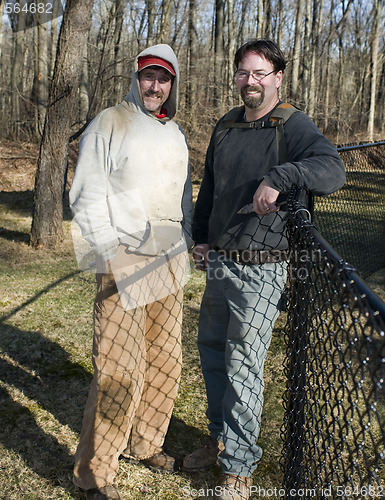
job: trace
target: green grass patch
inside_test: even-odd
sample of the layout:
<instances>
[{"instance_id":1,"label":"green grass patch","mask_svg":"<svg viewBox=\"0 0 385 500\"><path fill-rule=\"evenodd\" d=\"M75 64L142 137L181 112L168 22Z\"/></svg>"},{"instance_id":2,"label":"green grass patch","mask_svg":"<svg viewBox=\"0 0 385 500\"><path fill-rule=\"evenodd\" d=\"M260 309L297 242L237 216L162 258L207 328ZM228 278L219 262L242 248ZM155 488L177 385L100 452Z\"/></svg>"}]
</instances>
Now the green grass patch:
<instances>
[{"instance_id":1,"label":"green grass patch","mask_svg":"<svg viewBox=\"0 0 385 500\"><path fill-rule=\"evenodd\" d=\"M0 324L0 473L0 500L80 499L85 497L72 484L72 470L84 407L92 374L91 354L92 340L92 311L95 292L95 278L93 274L79 271L73 251L69 223L65 222L65 239L57 250L35 250L28 246L28 235L31 219L28 209L0 205L2 224L0 255L0 304L2 320ZM180 389L165 446L182 454L188 454L205 441L207 436L206 401L205 389L196 345L200 304L205 285L205 274L195 270L192 265L191 276L185 288L183 331L183 369ZM281 430L284 413L282 398L285 388L284 362L286 350L284 337L285 315L282 312L276 324L265 368L265 398L260 441L264 454L254 475L254 486L262 488L280 488L283 479L279 463L282 451ZM125 499L171 500L206 498L203 493L220 483L220 471L218 467L208 472L191 475L183 473L172 475L156 473L139 464L121 461L116 482ZM385 275L382 271L370 278L377 293L385 293Z\"/></svg>"},{"instance_id":2,"label":"green grass patch","mask_svg":"<svg viewBox=\"0 0 385 500\"><path fill-rule=\"evenodd\" d=\"M95 274L78 271L71 240L69 222L65 222L65 239L57 250L35 250L28 246L28 236L31 220L28 210L0 206L0 214L3 218L0 254L0 304L2 320L0 324L0 456L0 499L9 500L79 499L85 497L72 484L72 469L84 407L92 374L91 354L92 340L92 311L95 292ZM183 369L180 389L165 446L184 455L192 451L207 439L207 429L205 388L196 344L200 303L205 285L205 274L192 268L190 278L185 289L183 330ZM265 487L280 487L282 478L278 463L281 452L280 428L283 416L282 397L284 382L282 367L284 348L282 337L283 318L277 322L277 327L266 366L265 408L260 442L265 452L255 476L255 484ZM202 492L216 486L220 480L220 471L217 467L206 473L169 475L156 473L141 465L121 461L116 482L124 498L167 500L202 497Z\"/></svg>"}]
</instances>

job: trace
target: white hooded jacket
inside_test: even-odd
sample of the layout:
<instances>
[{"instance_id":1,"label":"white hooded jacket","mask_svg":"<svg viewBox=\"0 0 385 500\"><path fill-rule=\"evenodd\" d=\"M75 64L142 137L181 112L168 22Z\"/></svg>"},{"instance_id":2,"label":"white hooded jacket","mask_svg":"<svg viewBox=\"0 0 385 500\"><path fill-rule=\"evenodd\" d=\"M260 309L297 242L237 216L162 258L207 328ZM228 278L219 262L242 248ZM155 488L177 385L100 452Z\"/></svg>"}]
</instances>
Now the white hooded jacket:
<instances>
[{"instance_id":1,"label":"white hooded jacket","mask_svg":"<svg viewBox=\"0 0 385 500\"><path fill-rule=\"evenodd\" d=\"M192 204L191 199L192 188L188 170L188 150L183 132L173 120L177 110L179 77L179 69L177 59L173 51L168 45L160 44L143 50L135 60L130 92L120 104L102 111L90 124L82 136L78 161L70 193L70 204L75 220L80 227L83 236L104 261L111 259L118 251L120 243L124 243L130 250L155 255L162 253L174 244L174 240L181 231L182 224L186 234L191 235ZM176 71L169 97L164 105L167 111L167 118L159 119L144 108L139 86L138 73L138 58L147 55L153 55L168 60Z\"/></svg>"}]
</instances>

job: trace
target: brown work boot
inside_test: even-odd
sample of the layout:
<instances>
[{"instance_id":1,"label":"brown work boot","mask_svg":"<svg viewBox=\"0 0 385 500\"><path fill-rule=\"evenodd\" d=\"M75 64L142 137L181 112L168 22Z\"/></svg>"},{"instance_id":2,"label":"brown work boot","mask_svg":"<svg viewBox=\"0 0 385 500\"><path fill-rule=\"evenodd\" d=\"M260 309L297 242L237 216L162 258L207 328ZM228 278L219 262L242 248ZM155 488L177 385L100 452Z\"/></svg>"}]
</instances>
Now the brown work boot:
<instances>
[{"instance_id":1,"label":"brown work boot","mask_svg":"<svg viewBox=\"0 0 385 500\"><path fill-rule=\"evenodd\" d=\"M113 485L107 485L102 487L87 490L83 490L85 494L87 500L121 500L120 494L117 488Z\"/></svg>"},{"instance_id":2,"label":"brown work boot","mask_svg":"<svg viewBox=\"0 0 385 500\"><path fill-rule=\"evenodd\" d=\"M162 472L176 472L180 470L183 463L183 458L174 453L169 451L162 450L161 452L149 458L140 460L140 462L152 469Z\"/></svg>"},{"instance_id":3,"label":"brown work boot","mask_svg":"<svg viewBox=\"0 0 385 500\"><path fill-rule=\"evenodd\" d=\"M216 465L217 463L217 458L220 452L224 450L224 446L222 442L215 439L216 438L209 437L203 447L196 450L187 456L185 458L183 464L183 470L187 472L197 472L206 470Z\"/></svg>"},{"instance_id":4,"label":"brown work boot","mask_svg":"<svg viewBox=\"0 0 385 500\"><path fill-rule=\"evenodd\" d=\"M253 482L251 477L246 477L237 475L229 474L224 474L221 484L220 492L215 495L216 500L249 500L251 493L251 487Z\"/></svg>"}]
</instances>

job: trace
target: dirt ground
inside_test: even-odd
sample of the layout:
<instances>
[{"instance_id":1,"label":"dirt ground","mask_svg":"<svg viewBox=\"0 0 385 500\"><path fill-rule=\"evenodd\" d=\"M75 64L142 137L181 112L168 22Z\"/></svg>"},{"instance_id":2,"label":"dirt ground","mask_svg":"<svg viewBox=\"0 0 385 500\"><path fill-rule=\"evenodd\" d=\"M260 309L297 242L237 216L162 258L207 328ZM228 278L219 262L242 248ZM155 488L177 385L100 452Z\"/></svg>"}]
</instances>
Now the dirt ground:
<instances>
[{"instance_id":1,"label":"dirt ground","mask_svg":"<svg viewBox=\"0 0 385 500\"><path fill-rule=\"evenodd\" d=\"M24 142L18 142L2 139L0 143L0 191L4 192L27 191L33 191L34 187L36 171L40 147L38 143ZM70 144L68 155L68 181L70 181L76 164L78 152L78 143Z\"/></svg>"},{"instance_id":2,"label":"dirt ground","mask_svg":"<svg viewBox=\"0 0 385 500\"><path fill-rule=\"evenodd\" d=\"M11 141L2 140L0 144L0 190L4 192L33 190L34 185L34 181L39 150L39 145L31 143L18 143Z\"/></svg>"}]
</instances>

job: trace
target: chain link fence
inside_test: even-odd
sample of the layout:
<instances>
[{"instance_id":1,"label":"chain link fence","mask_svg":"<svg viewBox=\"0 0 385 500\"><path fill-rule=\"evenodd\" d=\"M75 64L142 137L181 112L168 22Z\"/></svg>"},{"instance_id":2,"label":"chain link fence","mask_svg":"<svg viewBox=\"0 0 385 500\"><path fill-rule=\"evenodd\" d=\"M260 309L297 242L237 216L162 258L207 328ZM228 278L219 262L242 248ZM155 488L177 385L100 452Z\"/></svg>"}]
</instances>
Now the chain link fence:
<instances>
[{"instance_id":1,"label":"chain link fence","mask_svg":"<svg viewBox=\"0 0 385 500\"><path fill-rule=\"evenodd\" d=\"M309 213L297 202L293 193L289 202L288 234L290 251L290 290L288 298L286 337L287 351L285 365L287 388L284 398L285 418L282 430L284 445L282 458L285 496L291 498L310 496L317 498L376 498L385 496L385 305L326 240L337 241L340 226L352 234L358 227L348 223L354 215L350 209L350 219L342 224L344 217L338 213L340 204L336 195L328 206L335 222L328 228L325 240L309 220ZM371 191L377 196L381 189L378 180L383 174L378 167L371 172L368 166L361 176L364 181L366 175ZM349 196L354 194L353 180L359 178L351 162L349 182L343 198L348 205ZM373 208L374 214L367 213L376 223L380 213L373 202L364 204ZM372 244L383 245L381 235L373 235ZM365 203L362 186L357 197L361 206ZM346 249L343 233L340 237L339 248ZM380 249L373 246L371 250L380 254ZM362 236L358 233L355 238L361 243ZM350 255L364 255L364 250Z\"/></svg>"},{"instance_id":2,"label":"chain link fence","mask_svg":"<svg viewBox=\"0 0 385 500\"><path fill-rule=\"evenodd\" d=\"M314 204L314 221L319 231L332 246L351 264L355 266L360 276L365 279L372 274L385 267L385 253L384 249L385 231L385 141L375 143L340 147L338 151L345 165L347 177L346 185L334 194L325 198L316 197Z\"/></svg>"},{"instance_id":3,"label":"chain link fence","mask_svg":"<svg viewBox=\"0 0 385 500\"><path fill-rule=\"evenodd\" d=\"M282 430L285 445L282 457L285 495L291 497L374 498L385 495L385 304L370 290L351 265L357 266L363 274L370 274L380 267L385 267L383 209L384 173L381 162L382 149L342 151L348 175L347 185L342 191L326 199L315 200L315 219L324 239L310 221L310 214L299 202L300 197L293 192L280 211L261 217L240 209L222 235L219 247L211 251L208 260L206 289L200 319L206 326L200 329L198 342L209 402L210 433L219 437L223 433L226 453L220 454L221 465L228 468L232 458L252 468L261 454L257 441L263 403L263 371L275 321L281 309L281 296L289 275L287 311L285 372L288 384L284 396L285 418ZM184 252L176 253L173 267L170 258L154 260L122 251L122 266L118 258L111 272L98 277L98 293L95 305L94 376L85 412L75 474L89 463L100 471L100 483L117 472L119 455L128 459L147 459L161 447L171 415L180 377L180 345L183 298L182 287L185 271ZM231 389L221 371L230 358ZM251 183L245 187L253 194L256 186ZM249 266L251 262L265 266ZM247 475L246 467L239 475ZM226 342L222 333L227 330Z\"/></svg>"}]
</instances>

